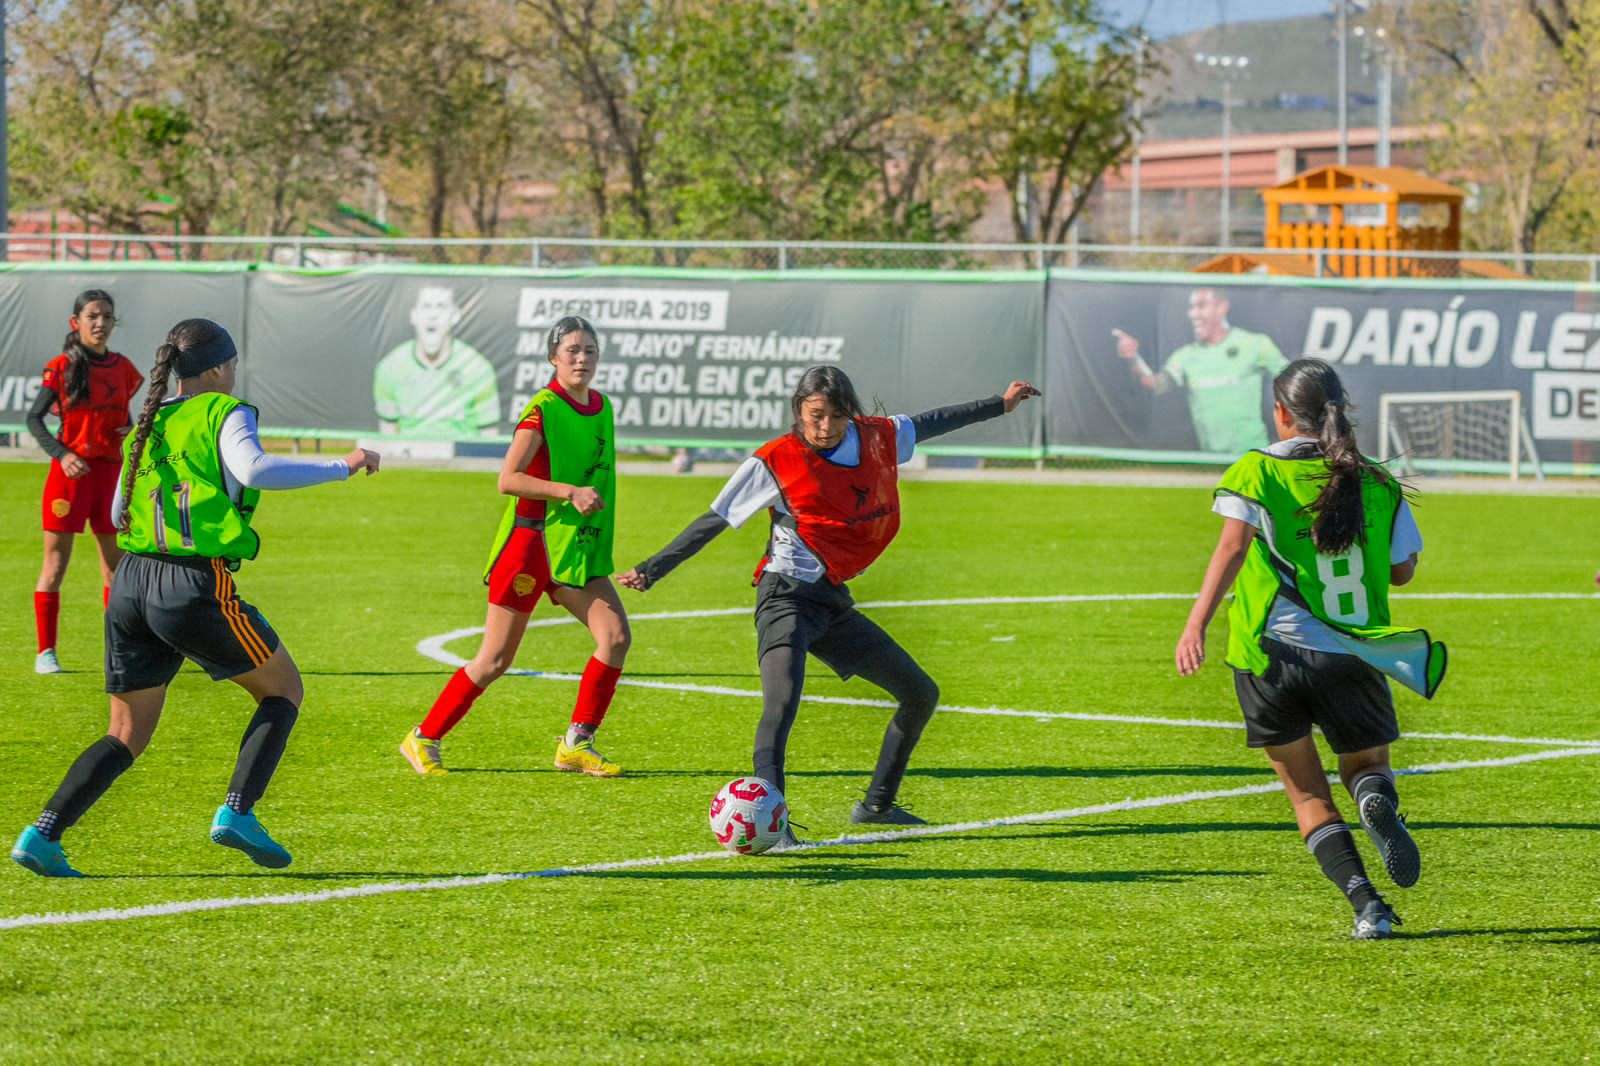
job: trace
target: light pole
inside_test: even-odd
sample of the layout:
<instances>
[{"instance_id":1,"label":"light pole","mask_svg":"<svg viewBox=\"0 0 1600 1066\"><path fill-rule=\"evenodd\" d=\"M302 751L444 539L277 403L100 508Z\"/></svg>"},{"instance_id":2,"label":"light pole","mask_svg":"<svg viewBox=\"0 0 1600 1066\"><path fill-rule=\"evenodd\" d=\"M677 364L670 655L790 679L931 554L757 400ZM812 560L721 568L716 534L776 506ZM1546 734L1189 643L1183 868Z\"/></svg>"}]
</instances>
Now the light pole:
<instances>
[{"instance_id":1,"label":"light pole","mask_svg":"<svg viewBox=\"0 0 1600 1066\"><path fill-rule=\"evenodd\" d=\"M1379 137L1376 150L1376 162L1378 166L1389 166L1391 162L1393 51L1387 38L1386 28L1382 26L1370 28L1358 24L1353 30L1354 36L1362 41L1364 62L1377 62L1378 132Z\"/></svg>"},{"instance_id":2,"label":"light pole","mask_svg":"<svg viewBox=\"0 0 1600 1066\"><path fill-rule=\"evenodd\" d=\"M1231 245L1231 115L1232 99L1231 86L1233 81L1244 76L1249 63L1249 57L1206 53L1195 53L1195 63L1215 71L1222 80L1221 190L1220 211L1221 246L1225 248Z\"/></svg>"},{"instance_id":3,"label":"light pole","mask_svg":"<svg viewBox=\"0 0 1600 1066\"><path fill-rule=\"evenodd\" d=\"M1141 31L1136 45L1133 111L1134 136L1131 166L1130 231L1130 242L1136 246L1140 243L1141 235L1141 198L1142 104L1142 68L1145 44L1145 39Z\"/></svg>"},{"instance_id":4,"label":"light pole","mask_svg":"<svg viewBox=\"0 0 1600 1066\"><path fill-rule=\"evenodd\" d=\"M7 144L9 133L6 88L8 77L8 66L6 60L6 0L0 0L0 263L8 259L8 242L4 235L9 232L9 217Z\"/></svg>"},{"instance_id":5,"label":"light pole","mask_svg":"<svg viewBox=\"0 0 1600 1066\"><path fill-rule=\"evenodd\" d=\"M1348 164L1347 65L1347 0L1333 0L1336 10L1337 56L1337 110L1338 144L1337 160L1340 165Z\"/></svg>"}]
</instances>

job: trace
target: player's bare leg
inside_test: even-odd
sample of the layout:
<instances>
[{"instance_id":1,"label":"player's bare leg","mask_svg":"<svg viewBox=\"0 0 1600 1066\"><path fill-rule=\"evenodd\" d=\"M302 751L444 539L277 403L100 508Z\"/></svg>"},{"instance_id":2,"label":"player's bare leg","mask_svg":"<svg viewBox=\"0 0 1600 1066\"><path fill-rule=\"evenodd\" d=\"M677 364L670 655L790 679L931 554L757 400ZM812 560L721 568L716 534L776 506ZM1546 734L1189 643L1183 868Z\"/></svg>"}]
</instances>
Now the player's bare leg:
<instances>
[{"instance_id":1,"label":"player's bare leg","mask_svg":"<svg viewBox=\"0 0 1600 1066\"><path fill-rule=\"evenodd\" d=\"M595 643L595 650L583 673L574 709L566 735L559 740L554 763L558 770L579 772L598 777L614 777L622 774L622 768L596 751L593 739L611 703L631 642L631 631L616 588L608 578L595 578L581 588L559 587L553 593L554 600L587 627Z\"/></svg>"},{"instance_id":2,"label":"player's bare leg","mask_svg":"<svg viewBox=\"0 0 1600 1066\"><path fill-rule=\"evenodd\" d=\"M1354 840L1333 802L1330 786L1313 738L1308 735L1288 744L1263 748L1290 799L1302 837L1324 873L1346 897L1356 913L1353 935L1361 939L1389 937L1399 920L1371 884L1355 845Z\"/></svg>"}]
</instances>

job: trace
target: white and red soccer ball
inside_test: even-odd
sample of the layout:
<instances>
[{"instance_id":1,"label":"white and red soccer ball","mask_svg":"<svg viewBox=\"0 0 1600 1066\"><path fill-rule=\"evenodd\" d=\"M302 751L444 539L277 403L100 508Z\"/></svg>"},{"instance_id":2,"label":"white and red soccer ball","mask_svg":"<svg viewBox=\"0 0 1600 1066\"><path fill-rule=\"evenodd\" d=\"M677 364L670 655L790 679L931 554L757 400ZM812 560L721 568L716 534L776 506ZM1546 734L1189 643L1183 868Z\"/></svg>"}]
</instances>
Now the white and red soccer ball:
<instances>
[{"instance_id":1,"label":"white and red soccer ball","mask_svg":"<svg viewBox=\"0 0 1600 1066\"><path fill-rule=\"evenodd\" d=\"M709 811L709 824L714 835L723 848L743 854L757 854L767 851L784 838L788 823L787 805L781 792L768 781L755 777L740 777L724 785L711 800Z\"/></svg>"}]
</instances>

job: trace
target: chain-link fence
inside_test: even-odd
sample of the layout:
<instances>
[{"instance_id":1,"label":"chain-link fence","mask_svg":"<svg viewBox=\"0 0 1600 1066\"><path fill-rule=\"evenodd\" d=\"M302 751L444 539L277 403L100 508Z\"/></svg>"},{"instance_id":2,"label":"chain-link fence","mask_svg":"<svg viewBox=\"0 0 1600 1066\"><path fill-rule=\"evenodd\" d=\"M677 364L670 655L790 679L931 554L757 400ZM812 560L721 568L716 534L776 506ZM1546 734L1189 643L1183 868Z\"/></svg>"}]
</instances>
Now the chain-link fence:
<instances>
[{"instance_id":1,"label":"chain-link fence","mask_svg":"<svg viewBox=\"0 0 1600 1066\"><path fill-rule=\"evenodd\" d=\"M1193 271L1266 273L1313 277L1374 279L1418 277L1600 283L1600 254L1528 255L1475 252L1384 252L1331 249L1299 251L1178 245L908 243L705 241L629 241L562 237L552 238L448 239L339 237L200 237L66 233L19 233L0 237L12 262L55 262L173 260L261 262L294 268L337 268L383 263L511 266L538 269L577 269L601 266L644 266L771 271L856 269L877 270L1031 270L1058 268L1115 271Z\"/></svg>"}]
</instances>

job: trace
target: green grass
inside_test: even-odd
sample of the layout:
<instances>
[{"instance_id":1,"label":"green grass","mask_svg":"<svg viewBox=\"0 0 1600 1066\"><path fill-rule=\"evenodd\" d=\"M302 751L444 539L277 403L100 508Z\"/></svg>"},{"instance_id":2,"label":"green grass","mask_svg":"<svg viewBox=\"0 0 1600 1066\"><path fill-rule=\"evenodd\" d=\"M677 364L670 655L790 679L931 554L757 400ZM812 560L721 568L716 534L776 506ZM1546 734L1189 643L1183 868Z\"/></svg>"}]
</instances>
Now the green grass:
<instances>
[{"instance_id":1,"label":"green grass","mask_svg":"<svg viewBox=\"0 0 1600 1066\"><path fill-rule=\"evenodd\" d=\"M1408 938L1384 944L1350 943L1348 909L1299 842L1282 794L1255 795L919 839L438 891L0 932L0 1061L772 1061L1582 1061L1600 1044L1600 806L1594 757L1405 778L1401 788L1427 862L1420 886L1391 893ZM510 676L494 686L445 746L451 777L417 779L394 750L449 674L414 650L421 638L482 622L479 569L498 510L492 475L394 470L372 480L268 497L259 513L265 551L239 574L241 593L265 611L306 674L307 705L262 817L297 857L289 871L269 874L206 840L250 706L241 691L185 668L151 749L66 840L88 880L56 883L0 868L0 917L326 889L707 851L706 803L719 783L747 769L755 700L623 687L602 745L630 774L613 783L556 775L548 761L575 694L571 683ZM1205 490L908 483L902 537L854 590L859 601L1069 593L1177 592L1195 589L1217 531ZM1157 601L880 609L873 612L932 672L948 704L1237 720L1218 622L1211 665L1191 680L1175 677L1170 654L1188 604ZM1267 766L1236 731L943 714L932 723L902 794L934 822L964 821L1268 782ZM104 729L98 590L90 546L82 543L62 599L62 677L31 674L38 466L0 463L0 683L0 830L27 825L77 752ZM1432 704L1397 691L1402 724L1410 730L1596 739L1595 600L1402 601L1400 615L1451 643L1453 672ZM1594 557L1592 500L1458 496L1426 499L1418 513L1428 544L1416 591L1588 592ZM814 840L840 835L869 772L886 714L877 708L806 704L790 745L790 803ZM677 621L636 619L631 676L755 690L752 622L741 616ZM766 535L759 522L723 538L648 596L624 593L633 613L750 605L749 574ZM647 555L708 503L715 481L636 477L623 485L619 564ZM569 626L530 631L519 665L576 671L589 653L584 633ZM1398 764L1501 758L1540 749L1477 742L1406 740L1395 749ZM875 698L869 685L839 682L814 662L810 693Z\"/></svg>"}]
</instances>

